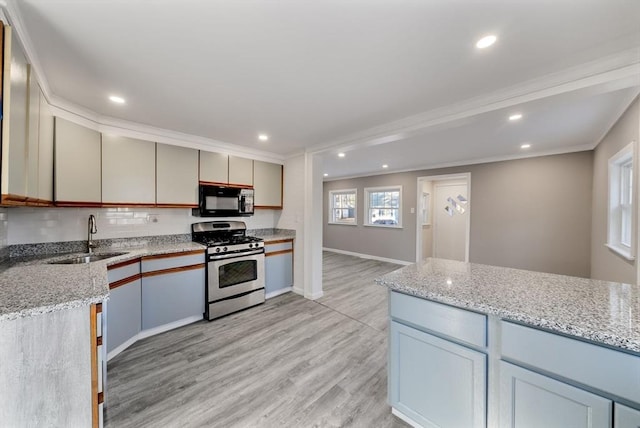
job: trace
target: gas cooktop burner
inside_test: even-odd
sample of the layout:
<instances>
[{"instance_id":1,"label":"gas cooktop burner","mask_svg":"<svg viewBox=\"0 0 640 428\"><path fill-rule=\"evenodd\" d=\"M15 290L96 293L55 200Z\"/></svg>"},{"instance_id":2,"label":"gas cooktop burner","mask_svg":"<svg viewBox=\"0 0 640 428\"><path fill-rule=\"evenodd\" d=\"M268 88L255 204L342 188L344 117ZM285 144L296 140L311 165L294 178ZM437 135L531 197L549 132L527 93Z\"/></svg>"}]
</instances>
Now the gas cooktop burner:
<instances>
[{"instance_id":1,"label":"gas cooktop burner","mask_svg":"<svg viewBox=\"0 0 640 428\"><path fill-rule=\"evenodd\" d=\"M212 221L192 224L192 240L209 247L208 253L224 254L232 252L255 251L264 247L263 239L251 236L246 236L246 226L244 222L234 221Z\"/></svg>"},{"instance_id":2,"label":"gas cooktop burner","mask_svg":"<svg viewBox=\"0 0 640 428\"><path fill-rule=\"evenodd\" d=\"M203 242L197 241L210 247L216 246L233 245L250 243L257 242L261 242L264 240L261 238L250 236L235 236L228 238L219 238L221 239L214 238L202 241Z\"/></svg>"}]
</instances>

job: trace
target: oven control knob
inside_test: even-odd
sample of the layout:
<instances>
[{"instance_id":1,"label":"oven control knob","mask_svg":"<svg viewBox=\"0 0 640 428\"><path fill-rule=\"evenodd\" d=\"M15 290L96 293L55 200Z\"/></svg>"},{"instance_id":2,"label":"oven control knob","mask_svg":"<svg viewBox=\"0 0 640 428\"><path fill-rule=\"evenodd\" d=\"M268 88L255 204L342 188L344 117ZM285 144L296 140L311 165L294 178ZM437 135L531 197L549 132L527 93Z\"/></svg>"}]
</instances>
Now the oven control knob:
<instances>
[{"instance_id":1,"label":"oven control knob","mask_svg":"<svg viewBox=\"0 0 640 428\"><path fill-rule=\"evenodd\" d=\"M249 248L252 248L253 246L253 245L251 242L249 245Z\"/></svg>"},{"instance_id":2,"label":"oven control knob","mask_svg":"<svg viewBox=\"0 0 640 428\"><path fill-rule=\"evenodd\" d=\"M225 253L227 251L227 247L224 247L223 250Z\"/></svg>"},{"instance_id":3,"label":"oven control knob","mask_svg":"<svg viewBox=\"0 0 640 428\"><path fill-rule=\"evenodd\" d=\"M215 252L216 250L216 252L220 252L220 248L216 248Z\"/></svg>"}]
</instances>

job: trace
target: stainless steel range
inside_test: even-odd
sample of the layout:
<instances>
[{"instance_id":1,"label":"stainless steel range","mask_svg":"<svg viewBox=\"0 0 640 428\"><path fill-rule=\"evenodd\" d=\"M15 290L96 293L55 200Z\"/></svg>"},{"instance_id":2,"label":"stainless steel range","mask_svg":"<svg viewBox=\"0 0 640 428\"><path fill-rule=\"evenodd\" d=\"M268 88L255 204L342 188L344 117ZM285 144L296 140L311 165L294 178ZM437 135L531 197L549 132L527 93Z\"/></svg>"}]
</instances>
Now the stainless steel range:
<instances>
[{"instance_id":1,"label":"stainless steel range","mask_svg":"<svg viewBox=\"0 0 640 428\"><path fill-rule=\"evenodd\" d=\"M244 222L236 221L212 221L192 224L192 240L207 246L206 283L205 291L206 305L204 317L211 320L263 303L265 299L264 278L264 243L262 239L246 235L246 226Z\"/></svg>"}]
</instances>

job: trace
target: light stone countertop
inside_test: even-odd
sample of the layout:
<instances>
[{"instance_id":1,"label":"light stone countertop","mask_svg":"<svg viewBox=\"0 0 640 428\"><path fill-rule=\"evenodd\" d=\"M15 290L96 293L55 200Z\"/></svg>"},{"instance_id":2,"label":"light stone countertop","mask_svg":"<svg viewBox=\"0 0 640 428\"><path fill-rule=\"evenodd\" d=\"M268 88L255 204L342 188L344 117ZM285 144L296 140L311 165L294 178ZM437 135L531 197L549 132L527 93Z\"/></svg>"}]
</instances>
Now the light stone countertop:
<instances>
[{"instance_id":1,"label":"light stone countertop","mask_svg":"<svg viewBox=\"0 0 640 428\"><path fill-rule=\"evenodd\" d=\"M0 273L0 321L7 320L102 302L109 294L107 275L107 266L143 256L183 252L204 249L204 246L193 242L184 242L136 248L114 248L96 251L96 255L102 252L126 252L126 254L99 261L82 264L49 264L49 262L70 257L75 254L61 254L42 256L26 261L11 261Z\"/></svg>"},{"instance_id":2,"label":"light stone countertop","mask_svg":"<svg viewBox=\"0 0 640 428\"><path fill-rule=\"evenodd\" d=\"M395 291L503 318L636 353L640 353L640 286L634 285L477 264L430 258L418 264L407 266L376 279L377 283Z\"/></svg>"}]
</instances>

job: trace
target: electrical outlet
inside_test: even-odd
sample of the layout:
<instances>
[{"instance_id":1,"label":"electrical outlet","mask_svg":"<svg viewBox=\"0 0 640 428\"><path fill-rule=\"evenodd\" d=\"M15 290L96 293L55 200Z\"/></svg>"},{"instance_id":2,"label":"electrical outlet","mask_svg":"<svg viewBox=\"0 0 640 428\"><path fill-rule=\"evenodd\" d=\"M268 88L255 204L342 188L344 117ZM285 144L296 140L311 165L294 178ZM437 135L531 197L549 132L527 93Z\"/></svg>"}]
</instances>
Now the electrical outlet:
<instances>
[{"instance_id":1,"label":"electrical outlet","mask_svg":"<svg viewBox=\"0 0 640 428\"><path fill-rule=\"evenodd\" d=\"M147 223L158 223L159 220L158 215L154 214L149 214L147 217Z\"/></svg>"},{"instance_id":2,"label":"electrical outlet","mask_svg":"<svg viewBox=\"0 0 640 428\"><path fill-rule=\"evenodd\" d=\"M415 209L413 206L410 210L411 215L412 214L415 214Z\"/></svg>"}]
</instances>

